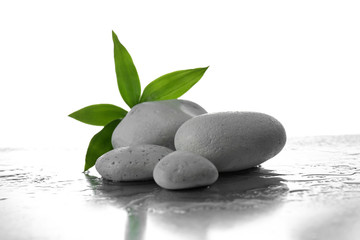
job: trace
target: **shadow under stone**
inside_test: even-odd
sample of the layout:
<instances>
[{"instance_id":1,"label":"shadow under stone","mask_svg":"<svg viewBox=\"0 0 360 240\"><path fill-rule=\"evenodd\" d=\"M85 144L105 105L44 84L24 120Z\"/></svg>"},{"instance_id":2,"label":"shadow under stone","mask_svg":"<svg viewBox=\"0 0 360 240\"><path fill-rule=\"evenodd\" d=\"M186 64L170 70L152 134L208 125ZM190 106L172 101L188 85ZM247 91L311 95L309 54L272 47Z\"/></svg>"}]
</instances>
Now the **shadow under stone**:
<instances>
[{"instance_id":1,"label":"shadow under stone","mask_svg":"<svg viewBox=\"0 0 360 240\"><path fill-rule=\"evenodd\" d=\"M288 189L283 178L271 171L260 167L256 167L247 170L229 173L220 174L219 178L216 183L208 187L197 188L184 190L168 190L160 188L154 181L134 182L113 182L86 175L86 177L94 192L96 202L110 202L126 210L128 214L128 220L126 228L126 239L142 239L145 231L149 216L151 216L151 221L163 226L167 229L173 229L170 231L178 231L182 229L179 234L191 234L183 237L190 238L203 238L211 225L218 224L223 224L229 221L232 222L242 219L250 218L254 215L264 214L277 208L281 203L282 196L286 196Z\"/></svg>"}]
</instances>

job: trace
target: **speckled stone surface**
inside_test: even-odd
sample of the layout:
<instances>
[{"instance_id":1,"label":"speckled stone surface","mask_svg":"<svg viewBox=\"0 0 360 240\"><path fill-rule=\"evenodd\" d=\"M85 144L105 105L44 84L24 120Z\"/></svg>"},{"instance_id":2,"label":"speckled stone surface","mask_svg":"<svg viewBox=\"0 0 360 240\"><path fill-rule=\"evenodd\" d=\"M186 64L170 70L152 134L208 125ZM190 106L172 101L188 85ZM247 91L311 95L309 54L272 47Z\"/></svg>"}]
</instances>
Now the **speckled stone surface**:
<instances>
[{"instance_id":1,"label":"speckled stone surface","mask_svg":"<svg viewBox=\"0 0 360 240\"><path fill-rule=\"evenodd\" d=\"M165 147L154 145L134 145L136 146L131 146L114 149L106 153L100 157L96 162L95 168L102 177L108 180L117 181L140 181L149 180L153 179L153 172L154 168L163 157L174 151Z\"/></svg>"},{"instance_id":2,"label":"speckled stone surface","mask_svg":"<svg viewBox=\"0 0 360 240\"><path fill-rule=\"evenodd\" d=\"M210 161L199 155L194 154L189 152L179 151L174 151L163 158L159 162L155 167L153 173L155 182L160 186L166 189L176 190L208 186L214 183L218 178L218 172L216 168Z\"/></svg>"},{"instance_id":3,"label":"speckled stone surface","mask_svg":"<svg viewBox=\"0 0 360 240\"><path fill-rule=\"evenodd\" d=\"M135 105L122 121L119 124L114 131L112 137L112 144L114 148L122 147L126 146L144 144L153 144L167 147L174 150L174 137L177 130L185 121L195 116L206 113L206 111L199 105L193 102L185 100L178 100L167 100L151 102L146 102Z\"/></svg>"},{"instance_id":4,"label":"speckled stone surface","mask_svg":"<svg viewBox=\"0 0 360 240\"><path fill-rule=\"evenodd\" d=\"M178 130L175 136L175 146L176 150L188 151L202 156L210 160L217 168L219 172L228 172L241 170L256 166L275 156L283 149L286 141L286 135L285 130L281 123L273 117L263 113L253 112L220 112L218 113L204 114L193 118L184 123Z\"/></svg>"}]
</instances>

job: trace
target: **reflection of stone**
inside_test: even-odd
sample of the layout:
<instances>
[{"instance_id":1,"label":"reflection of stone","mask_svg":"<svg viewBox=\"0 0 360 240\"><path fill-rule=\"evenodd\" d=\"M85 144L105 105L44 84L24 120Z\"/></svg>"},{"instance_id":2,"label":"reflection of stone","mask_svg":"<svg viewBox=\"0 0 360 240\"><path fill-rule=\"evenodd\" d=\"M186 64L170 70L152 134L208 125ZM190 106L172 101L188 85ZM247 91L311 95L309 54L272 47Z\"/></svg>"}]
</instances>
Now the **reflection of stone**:
<instances>
[{"instance_id":1,"label":"reflection of stone","mask_svg":"<svg viewBox=\"0 0 360 240\"><path fill-rule=\"evenodd\" d=\"M103 179L98 185L94 186L95 201L110 201L119 206L125 208L129 207L133 207L137 205L137 203L143 203L147 199L152 197L156 192L160 191L160 187L153 181L135 182L114 182L108 181Z\"/></svg>"},{"instance_id":2,"label":"reflection of stone","mask_svg":"<svg viewBox=\"0 0 360 240\"><path fill-rule=\"evenodd\" d=\"M171 191L163 189L151 199L153 205L166 204L168 209L170 209L172 204L184 209L191 206L192 203L196 204L196 208L201 208L201 205L206 206L223 208L222 203L226 203L228 207L232 207L228 204L234 201L238 201L237 203L233 203L233 207L238 207L239 199L273 200L288 192L287 186L282 182L285 180L267 170L259 168L253 168L248 170L233 173L221 174L217 182L209 187L205 188L192 189L179 191Z\"/></svg>"},{"instance_id":3,"label":"reflection of stone","mask_svg":"<svg viewBox=\"0 0 360 240\"><path fill-rule=\"evenodd\" d=\"M279 198L288 192L288 188L283 182L284 180L271 172L261 168L255 168L244 171L226 174L221 174L217 182L207 188L202 188L183 191L170 191L163 189L153 198L149 199L148 207L152 210L148 215L149 219L157 224L161 224L161 228L169 229L175 235L180 235L185 239L206 239L209 235L209 231L215 226L221 226L228 228L235 226L240 222L250 222L256 215L265 216L276 210L281 204Z\"/></svg>"},{"instance_id":4,"label":"reflection of stone","mask_svg":"<svg viewBox=\"0 0 360 240\"><path fill-rule=\"evenodd\" d=\"M115 200L120 206L131 207L127 204L135 204L141 202L147 201L146 205L166 202L200 203L231 201L241 198L248 199L252 198L262 200L272 200L277 198L286 193L288 190L282 178L268 170L261 168L254 168L237 172L221 174L217 182L210 186L205 188L199 188L177 191L166 190L159 187L153 181L135 182L111 182L104 180L102 182L91 180L97 184L92 188L96 188L95 195L101 198Z\"/></svg>"},{"instance_id":5,"label":"reflection of stone","mask_svg":"<svg viewBox=\"0 0 360 240\"><path fill-rule=\"evenodd\" d=\"M142 239L145 231L146 224L151 215L151 222L155 221L158 224L174 230L183 229L180 234L185 235L190 234L187 238L191 237L195 238L205 238L207 231L212 224L222 222L230 224L232 221L249 218L254 213L263 214L268 211L272 211L280 205L281 201L276 200L288 192L288 189L282 178L268 170L261 168L253 168L244 171L229 173L220 175L218 181L209 187L177 191L166 190L158 187L154 181L142 182L122 182L96 181L92 178L94 192L96 201L111 201L115 204L126 209L128 213L128 218L126 234L126 239Z\"/></svg>"}]
</instances>

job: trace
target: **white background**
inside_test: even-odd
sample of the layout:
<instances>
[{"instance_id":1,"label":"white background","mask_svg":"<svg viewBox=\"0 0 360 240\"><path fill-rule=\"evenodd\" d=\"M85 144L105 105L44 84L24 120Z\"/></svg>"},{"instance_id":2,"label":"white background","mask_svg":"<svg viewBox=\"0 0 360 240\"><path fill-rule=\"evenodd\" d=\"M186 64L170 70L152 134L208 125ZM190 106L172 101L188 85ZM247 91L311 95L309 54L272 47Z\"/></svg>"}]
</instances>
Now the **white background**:
<instances>
[{"instance_id":1,"label":"white background","mask_svg":"<svg viewBox=\"0 0 360 240\"><path fill-rule=\"evenodd\" d=\"M289 137L315 135L360 134L359 92L358 83L360 75L360 1L288 1L197 1L89 1L35 1L0 1L0 147L35 146L62 146L86 148L89 140L101 127L85 125L66 116L72 112L88 105L100 103L112 103L127 109L118 92L114 67L111 29L116 32L120 40L132 56L138 71L143 88L152 80L168 72L190 68L210 66L204 76L183 98L199 103L209 112L228 111L260 111L274 116L284 124Z\"/></svg>"}]
</instances>

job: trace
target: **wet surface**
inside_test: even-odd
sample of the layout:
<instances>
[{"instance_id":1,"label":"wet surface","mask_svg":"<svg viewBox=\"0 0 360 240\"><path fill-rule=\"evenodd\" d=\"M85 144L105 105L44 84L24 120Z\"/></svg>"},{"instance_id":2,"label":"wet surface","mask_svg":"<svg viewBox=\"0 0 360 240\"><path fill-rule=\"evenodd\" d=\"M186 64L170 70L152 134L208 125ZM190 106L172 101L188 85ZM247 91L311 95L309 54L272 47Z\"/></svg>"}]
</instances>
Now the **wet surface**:
<instances>
[{"instance_id":1,"label":"wet surface","mask_svg":"<svg viewBox=\"0 0 360 240\"><path fill-rule=\"evenodd\" d=\"M111 239L238 239L357 239L360 235L360 135L356 136L334 136L291 139L280 154L259 167L239 172L220 175L219 179L212 187L180 191L170 191L162 189L153 182L121 183L113 183L101 179L94 169L86 174L80 173L83 166L84 150L68 149L22 149L0 148L0 239L98 239L102 238Z\"/></svg>"}]
</instances>

